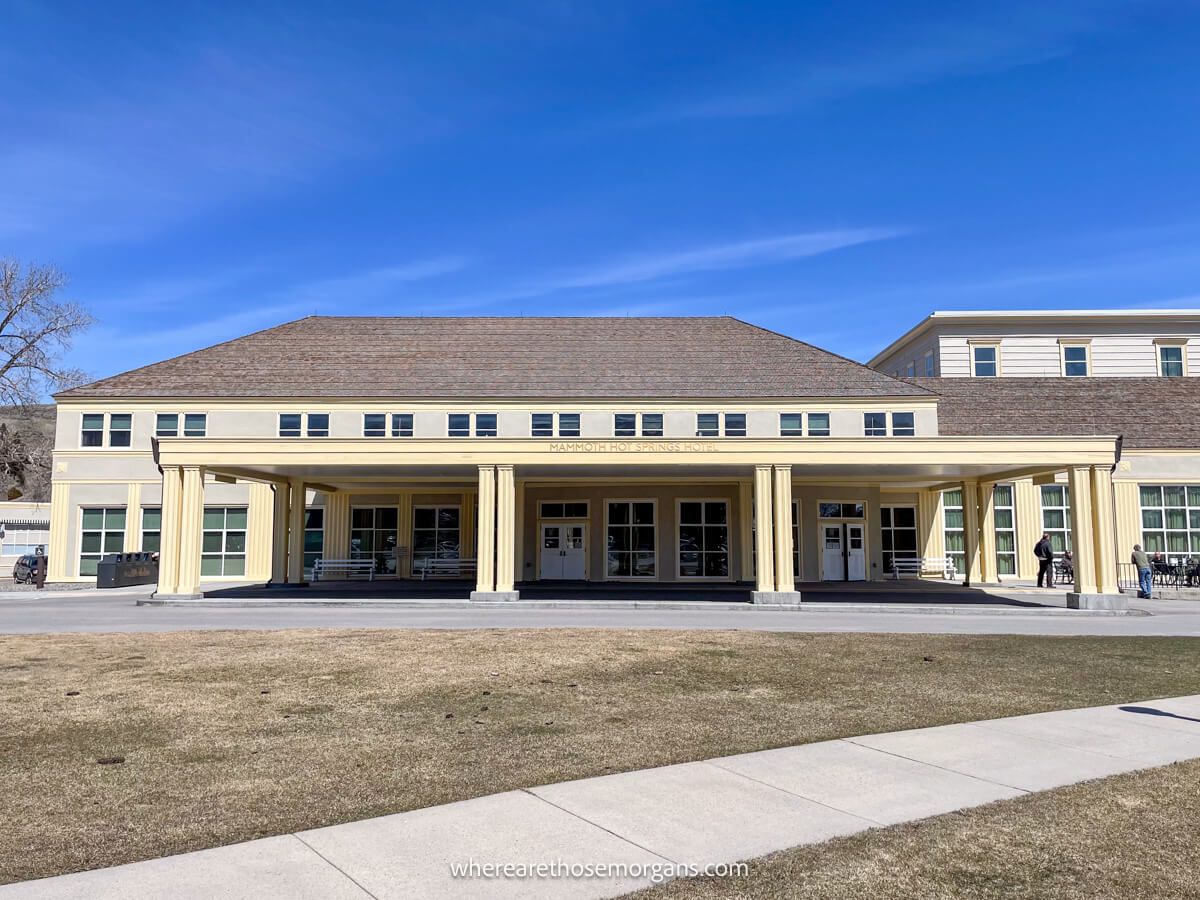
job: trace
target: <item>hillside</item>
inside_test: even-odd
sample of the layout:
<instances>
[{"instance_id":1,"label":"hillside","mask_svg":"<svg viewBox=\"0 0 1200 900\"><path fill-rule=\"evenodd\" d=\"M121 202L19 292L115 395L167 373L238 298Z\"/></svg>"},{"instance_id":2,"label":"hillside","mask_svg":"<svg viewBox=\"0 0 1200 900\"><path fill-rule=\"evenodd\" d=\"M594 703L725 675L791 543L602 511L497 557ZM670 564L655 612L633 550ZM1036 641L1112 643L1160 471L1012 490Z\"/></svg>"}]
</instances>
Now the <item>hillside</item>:
<instances>
[{"instance_id":1,"label":"hillside","mask_svg":"<svg viewBox=\"0 0 1200 900\"><path fill-rule=\"evenodd\" d=\"M54 404L42 404L28 407L0 407L0 499L6 499L11 492L19 491L21 500L50 501L51 451L53 447L56 412Z\"/></svg>"}]
</instances>

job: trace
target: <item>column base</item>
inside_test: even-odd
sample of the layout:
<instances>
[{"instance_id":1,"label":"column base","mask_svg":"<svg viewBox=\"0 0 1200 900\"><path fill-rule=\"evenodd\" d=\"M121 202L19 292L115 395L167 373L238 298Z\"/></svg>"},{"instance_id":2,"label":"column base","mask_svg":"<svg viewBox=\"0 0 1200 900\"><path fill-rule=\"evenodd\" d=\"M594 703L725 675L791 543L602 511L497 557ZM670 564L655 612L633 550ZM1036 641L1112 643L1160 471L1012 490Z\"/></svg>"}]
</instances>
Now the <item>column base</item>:
<instances>
[{"instance_id":1,"label":"column base","mask_svg":"<svg viewBox=\"0 0 1200 900\"><path fill-rule=\"evenodd\" d=\"M1129 609L1128 597L1120 594L1080 593L1070 592L1066 595L1068 608L1077 609L1124 611Z\"/></svg>"},{"instance_id":2,"label":"column base","mask_svg":"<svg viewBox=\"0 0 1200 900\"><path fill-rule=\"evenodd\" d=\"M471 591L469 599L473 602L511 602L519 600L519 592L515 590L511 591Z\"/></svg>"},{"instance_id":3,"label":"column base","mask_svg":"<svg viewBox=\"0 0 1200 900\"><path fill-rule=\"evenodd\" d=\"M751 595L753 603L757 605L799 605L801 601L801 593L797 591L753 591Z\"/></svg>"},{"instance_id":4,"label":"column base","mask_svg":"<svg viewBox=\"0 0 1200 900\"><path fill-rule=\"evenodd\" d=\"M196 600L204 598L204 594L200 592L194 593L176 593L168 594L160 593L156 591L150 596L154 601L163 600L167 601L184 600Z\"/></svg>"}]
</instances>

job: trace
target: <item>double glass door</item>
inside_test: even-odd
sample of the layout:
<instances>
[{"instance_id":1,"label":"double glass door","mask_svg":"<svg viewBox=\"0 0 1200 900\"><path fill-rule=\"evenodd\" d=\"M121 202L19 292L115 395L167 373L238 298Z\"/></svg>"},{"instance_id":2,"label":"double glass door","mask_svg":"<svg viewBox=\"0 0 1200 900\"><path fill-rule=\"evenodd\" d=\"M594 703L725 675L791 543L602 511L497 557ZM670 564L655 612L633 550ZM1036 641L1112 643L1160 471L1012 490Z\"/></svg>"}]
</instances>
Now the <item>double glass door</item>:
<instances>
[{"instance_id":1,"label":"double glass door","mask_svg":"<svg viewBox=\"0 0 1200 900\"><path fill-rule=\"evenodd\" d=\"M585 579L586 563L586 524L542 524L541 529L541 536L539 564L539 578L543 580L581 580Z\"/></svg>"}]
</instances>

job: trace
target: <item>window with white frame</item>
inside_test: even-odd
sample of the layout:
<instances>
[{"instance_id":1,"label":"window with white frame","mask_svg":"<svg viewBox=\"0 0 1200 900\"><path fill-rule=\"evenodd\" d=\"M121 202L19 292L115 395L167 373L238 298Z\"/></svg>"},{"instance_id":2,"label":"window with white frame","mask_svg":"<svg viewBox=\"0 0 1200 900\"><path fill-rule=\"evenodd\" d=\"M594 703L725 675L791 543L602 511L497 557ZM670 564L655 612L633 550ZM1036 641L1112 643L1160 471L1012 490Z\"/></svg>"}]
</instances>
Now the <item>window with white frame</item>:
<instances>
[{"instance_id":1,"label":"window with white frame","mask_svg":"<svg viewBox=\"0 0 1200 900\"><path fill-rule=\"evenodd\" d=\"M419 506L413 508L413 548L412 555L414 561L429 559L459 559L461 552L461 511L459 506Z\"/></svg>"},{"instance_id":2,"label":"window with white frame","mask_svg":"<svg viewBox=\"0 0 1200 900\"><path fill-rule=\"evenodd\" d=\"M413 437L413 414L402 413L363 413L363 437L385 437L389 435L393 437Z\"/></svg>"},{"instance_id":3,"label":"window with white frame","mask_svg":"<svg viewBox=\"0 0 1200 900\"><path fill-rule=\"evenodd\" d=\"M126 509L122 507L89 507L81 509L81 524L79 570L80 576L96 576L98 563L104 554L123 552L126 523Z\"/></svg>"},{"instance_id":4,"label":"window with white frame","mask_svg":"<svg viewBox=\"0 0 1200 900\"><path fill-rule=\"evenodd\" d=\"M330 432L330 418L328 413L281 413L278 417L278 437L299 437L303 434L309 437L328 437Z\"/></svg>"},{"instance_id":5,"label":"window with white frame","mask_svg":"<svg viewBox=\"0 0 1200 900\"><path fill-rule=\"evenodd\" d=\"M109 417L109 447L130 447L132 432L132 415L127 413L112 413Z\"/></svg>"},{"instance_id":6,"label":"window with white frame","mask_svg":"<svg viewBox=\"0 0 1200 900\"><path fill-rule=\"evenodd\" d=\"M880 510L883 565L884 573L893 572L893 563L895 559L909 559L918 558L916 511L914 506L882 506Z\"/></svg>"},{"instance_id":7,"label":"window with white frame","mask_svg":"<svg viewBox=\"0 0 1200 900\"><path fill-rule=\"evenodd\" d=\"M81 419L81 447L102 447L104 443L105 413L84 413Z\"/></svg>"},{"instance_id":8,"label":"window with white frame","mask_svg":"<svg viewBox=\"0 0 1200 900\"><path fill-rule=\"evenodd\" d=\"M1086 343L1061 343L1062 365L1062 375L1068 377L1087 377L1090 373L1090 344Z\"/></svg>"},{"instance_id":9,"label":"window with white frame","mask_svg":"<svg viewBox=\"0 0 1200 900\"><path fill-rule=\"evenodd\" d=\"M160 507L143 507L141 514L141 550L145 552L156 553L160 551L161 545L161 532L162 516Z\"/></svg>"},{"instance_id":10,"label":"window with white frame","mask_svg":"<svg viewBox=\"0 0 1200 900\"><path fill-rule=\"evenodd\" d=\"M311 574L317 560L323 557L324 543L324 507L315 506L306 508L305 512L303 542L303 567L306 572Z\"/></svg>"},{"instance_id":11,"label":"window with white frame","mask_svg":"<svg viewBox=\"0 0 1200 900\"><path fill-rule=\"evenodd\" d=\"M1185 343L1181 342L1172 342L1158 341L1156 345L1159 375L1163 377L1183 377L1186 373Z\"/></svg>"},{"instance_id":12,"label":"window with white frame","mask_svg":"<svg viewBox=\"0 0 1200 900\"><path fill-rule=\"evenodd\" d=\"M655 578L657 573L656 516L656 503L652 500L621 500L608 502L606 510L606 573L609 578Z\"/></svg>"},{"instance_id":13,"label":"window with white frame","mask_svg":"<svg viewBox=\"0 0 1200 900\"><path fill-rule=\"evenodd\" d=\"M545 519L587 519L589 515L589 501L552 501L539 503L539 517Z\"/></svg>"},{"instance_id":14,"label":"window with white frame","mask_svg":"<svg viewBox=\"0 0 1200 900\"><path fill-rule=\"evenodd\" d=\"M679 575L683 578L727 578L729 574L729 546L728 503L724 500L681 500L678 505L679 515Z\"/></svg>"},{"instance_id":15,"label":"window with white frame","mask_svg":"<svg viewBox=\"0 0 1200 900\"><path fill-rule=\"evenodd\" d=\"M971 355L972 375L976 377L995 377L999 375L999 344L970 344Z\"/></svg>"},{"instance_id":16,"label":"window with white frame","mask_svg":"<svg viewBox=\"0 0 1200 900\"><path fill-rule=\"evenodd\" d=\"M156 417L155 432L156 437L176 437L181 435L185 437L206 437L207 413L158 413Z\"/></svg>"},{"instance_id":17,"label":"window with white frame","mask_svg":"<svg viewBox=\"0 0 1200 900\"><path fill-rule=\"evenodd\" d=\"M963 493L961 489L942 492L944 549L947 558L951 560L956 570L960 572L966 571Z\"/></svg>"},{"instance_id":18,"label":"window with white frame","mask_svg":"<svg viewBox=\"0 0 1200 900\"><path fill-rule=\"evenodd\" d=\"M1049 534L1053 551L1058 555L1071 549L1071 525L1070 492L1068 485L1042 485L1040 491L1043 525L1043 530Z\"/></svg>"},{"instance_id":19,"label":"window with white frame","mask_svg":"<svg viewBox=\"0 0 1200 900\"><path fill-rule=\"evenodd\" d=\"M472 430L475 437L497 437L497 413L455 413L448 415L448 436L453 437L472 437Z\"/></svg>"},{"instance_id":20,"label":"window with white frame","mask_svg":"<svg viewBox=\"0 0 1200 900\"><path fill-rule=\"evenodd\" d=\"M399 513L395 506L356 506L351 508L350 555L352 559L365 559L374 560L378 574L394 573L396 565L396 548L398 540Z\"/></svg>"},{"instance_id":21,"label":"window with white frame","mask_svg":"<svg viewBox=\"0 0 1200 900\"><path fill-rule=\"evenodd\" d=\"M1142 546L1146 552L1167 554L1171 556L1200 554L1200 485L1139 485L1139 493L1142 524Z\"/></svg>"},{"instance_id":22,"label":"window with white frame","mask_svg":"<svg viewBox=\"0 0 1200 900\"><path fill-rule=\"evenodd\" d=\"M206 507L204 507L201 555L201 577L244 576L246 569L247 508L243 507Z\"/></svg>"},{"instance_id":23,"label":"window with white frame","mask_svg":"<svg viewBox=\"0 0 1200 900\"><path fill-rule=\"evenodd\" d=\"M928 377L933 377L936 373L936 365L933 351L928 351L924 356L924 375Z\"/></svg>"},{"instance_id":24,"label":"window with white frame","mask_svg":"<svg viewBox=\"0 0 1200 900\"><path fill-rule=\"evenodd\" d=\"M891 414L893 436L915 436L915 417L913 412L895 412Z\"/></svg>"},{"instance_id":25,"label":"window with white frame","mask_svg":"<svg viewBox=\"0 0 1200 900\"><path fill-rule=\"evenodd\" d=\"M531 418L531 436L536 437L580 437L580 415L576 413L532 413Z\"/></svg>"},{"instance_id":26,"label":"window with white frame","mask_svg":"<svg viewBox=\"0 0 1200 900\"><path fill-rule=\"evenodd\" d=\"M830 434L829 413L780 413L780 434L784 437L800 437L806 435L810 437L824 437Z\"/></svg>"},{"instance_id":27,"label":"window with white frame","mask_svg":"<svg viewBox=\"0 0 1200 900\"><path fill-rule=\"evenodd\" d=\"M993 510L997 571L1001 575L1013 575L1017 573L1014 487L1010 484L996 484L993 489Z\"/></svg>"},{"instance_id":28,"label":"window with white frame","mask_svg":"<svg viewBox=\"0 0 1200 900\"><path fill-rule=\"evenodd\" d=\"M614 436L619 437L663 437L664 419L662 413L615 413L614 418Z\"/></svg>"},{"instance_id":29,"label":"window with white frame","mask_svg":"<svg viewBox=\"0 0 1200 900\"><path fill-rule=\"evenodd\" d=\"M866 412L864 415L864 436L886 436L888 432L887 423L887 414L883 412Z\"/></svg>"},{"instance_id":30,"label":"window with white frame","mask_svg":"<svg viewBox=\"0 0 1200 900\"><path fill-rule=\"evenodd\" d=\"M696 419L696 436L701 437L745 437L747 433L746 417L745 413L698 413Z\"/></svg>"}]
</instances>

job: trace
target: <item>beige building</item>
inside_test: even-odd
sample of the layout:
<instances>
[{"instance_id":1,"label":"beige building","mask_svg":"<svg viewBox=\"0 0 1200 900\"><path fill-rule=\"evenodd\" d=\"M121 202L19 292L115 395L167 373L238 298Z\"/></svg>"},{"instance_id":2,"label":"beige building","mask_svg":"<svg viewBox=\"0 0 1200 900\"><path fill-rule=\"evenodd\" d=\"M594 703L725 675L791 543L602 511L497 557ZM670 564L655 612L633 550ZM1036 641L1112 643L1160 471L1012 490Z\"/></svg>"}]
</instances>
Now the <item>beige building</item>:
<instances>
[{"instance_id":1,"label":"beige building","mask_svg":"<svg viewBox=\"0 0 1200 900\"><path fill-rule=\"evenodd\" d=\"M959 577L976 584L1027 573L1026 544L1052 511L1075 555L1075 602L1094 606L1115 603L1118 553L1128 541L1129 492L1113 494L1122 478L1179 482L1161 468L1143 468L1123 445L1160 439L1148 433L1131 442L1120 418L1043 416L1038 397L1009 395L1006 414L974 416L980 401L952 387L992 388L1011 380L898 378L732 318L309 318L59 394L52 508L52 580L90 579L104 552L151 549L161 553L159 595L189 597L226 582L304 582L316 567L328 577L470 581L462 590L478 600L517 598L522 586L542 581L599 582L616 591L644 585L745 586L757 602L795 602L802 583L890 578L899 559L921 558L926 573L942 572L949 556ZM1158 467L1181 448L1153 455Z\"/></svg>"}]
</instances>

